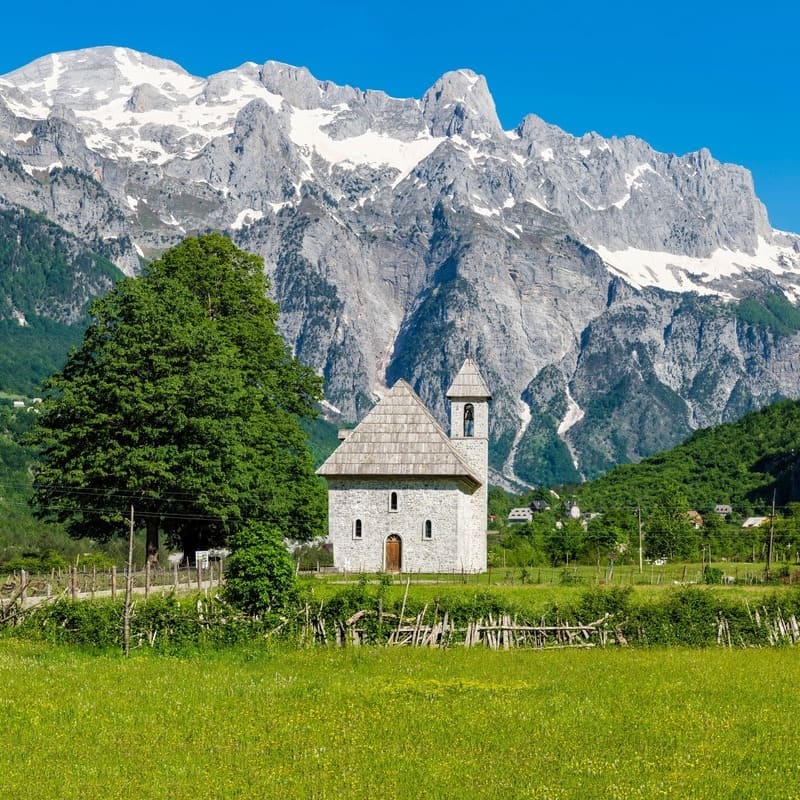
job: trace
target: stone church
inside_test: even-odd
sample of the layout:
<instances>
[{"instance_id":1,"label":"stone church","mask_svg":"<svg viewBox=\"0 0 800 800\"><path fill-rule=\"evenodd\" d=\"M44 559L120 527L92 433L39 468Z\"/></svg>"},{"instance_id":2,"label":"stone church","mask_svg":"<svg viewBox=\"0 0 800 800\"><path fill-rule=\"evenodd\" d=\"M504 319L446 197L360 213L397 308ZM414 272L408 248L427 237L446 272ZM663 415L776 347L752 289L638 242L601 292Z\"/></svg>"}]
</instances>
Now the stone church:
<instances>
[{"instance_id":1,"label":"stone church","mask_svg":"<svg viewBox=\"0 0 800 800\"><path fill-rule=\"evenodd\" d=\"M487 523L489 390L472 358L467 359L447 392L451 405L449 438L407 382L399 380L357 427L340 435L343 441L318 471L328 482L329 512L329 537L333 545L334 566L341 571L370 572L480 572L486 570L486 529Z\"/></svg>"}]
</instances>

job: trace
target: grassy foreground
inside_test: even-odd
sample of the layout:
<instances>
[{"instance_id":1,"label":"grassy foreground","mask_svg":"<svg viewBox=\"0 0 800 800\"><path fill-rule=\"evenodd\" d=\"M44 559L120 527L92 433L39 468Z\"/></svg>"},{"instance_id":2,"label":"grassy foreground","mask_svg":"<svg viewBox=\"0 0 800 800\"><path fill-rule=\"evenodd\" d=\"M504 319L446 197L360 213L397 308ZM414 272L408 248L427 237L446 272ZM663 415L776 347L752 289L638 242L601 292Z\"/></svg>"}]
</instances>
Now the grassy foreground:
<instances>
[{"instance_id":1,"label":"grassy foreground","mask_svg":"<svg viewBox=\"0 0 800 800\"><path fill-rule=\"evenodd\" d=\"M191 658L100 656L3 639L0 643L0 780L5 796L17 798L138 798L567 798L800 798L800 767L796 755L796 708L800 693L800 654L797 649L742 650L440 651L385 649L284 651L266 648L210 653Z\"/></svg>"}]
</instances>

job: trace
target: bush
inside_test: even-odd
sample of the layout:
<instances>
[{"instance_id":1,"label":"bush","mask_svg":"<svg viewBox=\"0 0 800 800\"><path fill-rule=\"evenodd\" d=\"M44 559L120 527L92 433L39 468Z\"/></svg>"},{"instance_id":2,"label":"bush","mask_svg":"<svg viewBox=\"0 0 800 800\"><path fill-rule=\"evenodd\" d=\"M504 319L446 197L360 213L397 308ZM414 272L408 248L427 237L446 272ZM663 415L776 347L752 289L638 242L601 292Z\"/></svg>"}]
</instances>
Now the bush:
<instances>
[{"instance_id":1,"label":"bush","mask_svg":"<svg viewBox=\"0 0 800 800\"><path fill-rule=\"evenodd\" d=\"M721 584L723 579L723 571L720 569L707 564L704 569L703 576L704 583L709 585L716 584Z\"/></svg>"},{"instance_id":2,"label":"bush","mask_svg":"<svg viewBox=\"0 0 800 800\"><path fill-rule=\"evenodd\" d=\"M626 587L593 588L582 595L575 609L576 617L584 623L588 623L601 618L606 614L610 614L622 619L630 613L631 605L632 587Z\"/></svg>"},{"instance_id":3,"label":"bush","mask_svg":"<svg viewBox=\"0 0 800 800\"><path fill-rule=\"evenodd\" d=\"M138 599L134 602L131 623L131 647L149 649L162 653L177 654L195 651L199 648L223 646L255 640L263 631L263 626L251 618L245 618L220 599L194 595L179 599L171 595ZM123 600L73 600L63 599L31 609L18 625L4 629L6 633L59 645L70 645L101 650L122 648Z\"/></svg>"},{"instance_id":4,"label":"bush","mask_svg":"<svg viewBox=\"0 0 800 800\"><path fill-rule=\"evenodd\" d=\"M121 646L123 606L121 602L108 600L78 601L64 599L40 606L27 615L17 629L21 635L55 644L67 644L100 649L106 649Z\"/></svg>"},{"instance_id":5,"label":"bush","mask_svg":"<svg viewBox=\"0 0 800 800\"><path fill-rule=\"evenodd\" d=\"M230 538L231 554L227 562L225 596L233 605L249 614L258 615L286 605L296 596L294 564L277 527L267 522L249 522Z\"/></svg>"}]
</instances>

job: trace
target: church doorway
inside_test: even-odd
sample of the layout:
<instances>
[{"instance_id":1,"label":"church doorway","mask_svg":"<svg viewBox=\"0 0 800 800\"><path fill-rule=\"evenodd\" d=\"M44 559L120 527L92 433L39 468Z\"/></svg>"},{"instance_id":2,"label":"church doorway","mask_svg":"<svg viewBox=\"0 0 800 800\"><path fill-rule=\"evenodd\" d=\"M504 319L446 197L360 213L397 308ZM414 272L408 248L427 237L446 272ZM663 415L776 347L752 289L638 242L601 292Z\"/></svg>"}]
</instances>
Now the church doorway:
<instances>
[{"instance_id":1,"label":"church doorway","mask_svg":"<svg viewBox=\"0 0 800 800\"><path fill-rule=\"evenodd\" d=\"M392 534L386 539L385 546L385 570L388 572L400 572L402 564L402 544L401 539L397 534Z\"/></svg>"}]
</instances>

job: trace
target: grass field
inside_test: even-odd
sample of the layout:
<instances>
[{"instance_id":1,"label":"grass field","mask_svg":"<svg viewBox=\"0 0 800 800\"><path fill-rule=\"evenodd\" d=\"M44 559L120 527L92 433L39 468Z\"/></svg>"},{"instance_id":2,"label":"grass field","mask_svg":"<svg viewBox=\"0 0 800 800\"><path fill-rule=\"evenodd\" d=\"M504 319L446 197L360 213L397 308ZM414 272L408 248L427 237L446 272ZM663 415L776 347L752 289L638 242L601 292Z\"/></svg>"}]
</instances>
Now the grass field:
<instances>
[{"instance_id":1,"label":"grass field","mask_svg":"<svg viewBox=\"0 0 800 800\"><path fill-rule=\"evenodd\" d=\"M180 658L89 654L0 639L0 783L7 798L137 798L515 798L800 798L800 764L797 758L797 702L800 697L800 655L796 649L704 650L489 651L373 649L284 651L266 646Z\"/></svg>"},{"instance_id":2,"label":"grass field","mask_svg":"<svg viewBox=\"0 0 800 800\"><path fill-rule=\"evenodd\" d=\"M641 573L636 564L617 565L612 571L606 563L600 567L586 564L565 566L493 567L482 573L454 573L428 574L421 573L383 574L397 582L404 582L409 578L414 582L424 582L442 585L451 584L482 585L531 585L600 584L610 586L665 586L677 583L703 583L703 572L706 565L699 562L675 562L658 565L646 562ZM762 584L766 566L764 562L715 562L713 566L732 579L731 583L739 585ZM359 573L340 573L330 572L317 574L318 579L340 582L344 580L358 580ZM782 568L800 571L800 565L782 563L773 565L773 571L777 573Z\"/></svg>"}]
</instances>

